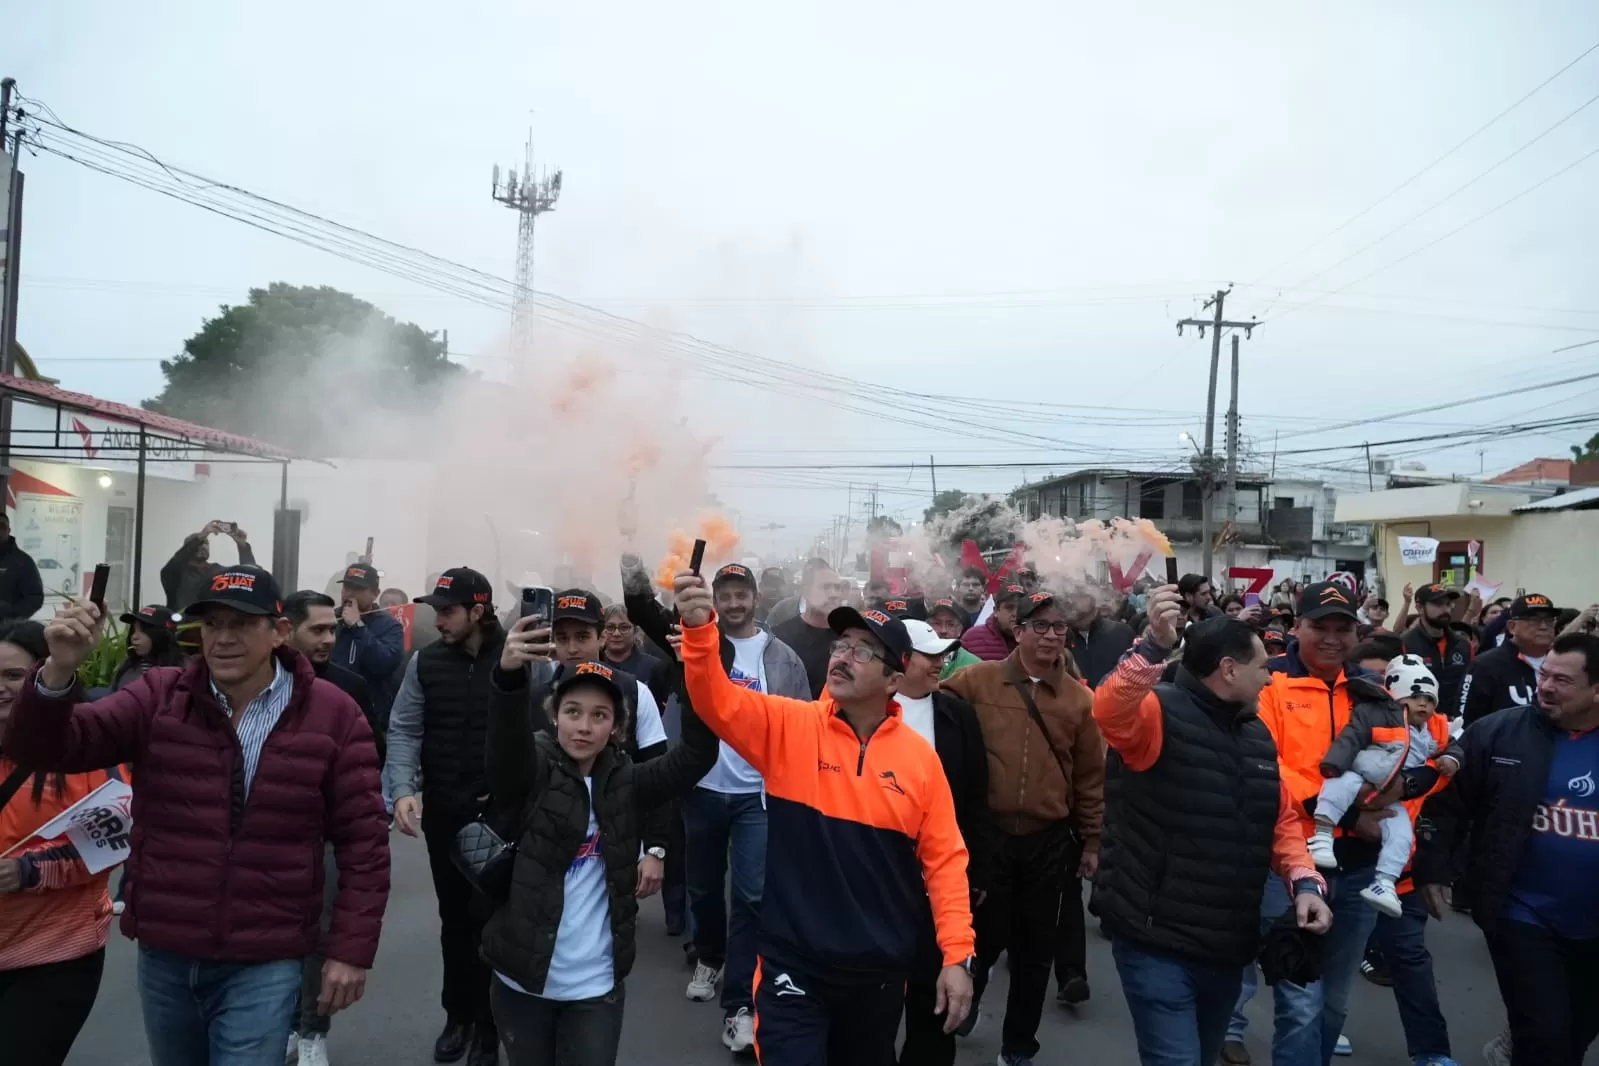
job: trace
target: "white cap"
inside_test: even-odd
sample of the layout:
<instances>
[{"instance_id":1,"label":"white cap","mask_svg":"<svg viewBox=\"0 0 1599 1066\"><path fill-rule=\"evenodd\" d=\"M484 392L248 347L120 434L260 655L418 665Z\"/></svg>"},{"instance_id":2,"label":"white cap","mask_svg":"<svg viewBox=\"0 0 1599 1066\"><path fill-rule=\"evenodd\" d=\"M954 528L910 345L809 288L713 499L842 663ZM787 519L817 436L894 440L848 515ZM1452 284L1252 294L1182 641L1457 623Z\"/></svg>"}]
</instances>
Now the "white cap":
<instances>
[{"instance_id":1,"label":"white cap","mask_svg":"<svg viewBox=\"0 0 1599 1066\"><path fill-rule=\"evenodd\" d=\"M959 642L954 638L941 638L927 622L913 619L905 619L903 624L910 638L913 650L931 656L941 656L953 648Z\"/></svg>"},{"instance_id":2,"label":"white cap","mask_svg":"<svg viewBox=\"0 0 1599 1066\"><path fill-rule=\"evenodd\" d=\"M1391 661L1385 674L1385 684L1391 695L1397 699L1414 696L1426 696L1437 702L1439 696L1439 686L1436 678L1421 657L1411 654L1405 654Z\"/></svg>"}]
</instances>

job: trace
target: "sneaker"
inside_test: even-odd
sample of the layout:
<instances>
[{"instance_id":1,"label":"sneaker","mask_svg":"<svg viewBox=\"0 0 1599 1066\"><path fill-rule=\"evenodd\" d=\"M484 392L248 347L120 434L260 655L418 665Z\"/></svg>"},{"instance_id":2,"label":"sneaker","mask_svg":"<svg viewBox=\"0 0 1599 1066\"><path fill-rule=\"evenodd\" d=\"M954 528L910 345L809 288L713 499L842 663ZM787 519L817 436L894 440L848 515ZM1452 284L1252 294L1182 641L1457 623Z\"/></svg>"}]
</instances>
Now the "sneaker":
<instances>
[{"instance_id":1,"label":"sneaker","mask_svg":"<svg viewBox=\"0 0 1599 1066\"><path fill-rule=\"evenodd\" d=\"M1060 985L1056 998L1059 1005L1065 1007L1074 1007L1087 1002L1090 998L1090 987L1085 977L1073 977Z\"/></svg>"},{"instance_id":2,"label":"sneaker","mask_svg":"<svg viewBox=\"0 0 1599 1066\"><path fill-rule=\"evenodd\" d=\"M298 1052L300 1041L299 1035L295 1032L291 1032L288 1038L284 1061L286 1066L296 1066L298 1059Z\"/></svg>"},{"instance_id":3,"label":"sneaker","mask_svg":"<svg viewBox=\"0 0 1599 1066\"><path fill-rule=\"evenodd\" d=\"M1341 1033L1338 1038L1333 1053L1337 1057L1348 1057L1353 1055L1353 1047L1351 1042L1347 1036Z\"/></svg>"},{"instance_id":4,"label":"sneaker","mask_svg":"<svg viewBox=\"0 0 1599 1066\"><path fill-rule=\"evenodd\" d=\"M1242 1041L1230 1039L1224 1042L1220 1055L1220 1062L1226 1066L1251 1066L1252 1061L1249 1053Z\"/></svg>"},{"instance_id":5,"label":"sneaker","mask_svg":"<svg viewBox=\"0 0 1599 1066\"><path fill-rule=\"evenodd\" d=\"M1369 951L1360 964L1360 972L1369 982L1382 987L1393 987L1394 981L1385 958L1380 954Z\"/></svg>"},{"instance_id":6,"label":"sneaker","mask_svg":"<svg viewBox=\"0 0 1599 1066\"><path fill-rule=\"evenodd\" d=\"M737 1012L724 1020L723 1044L728 1050L737 1054L751 1051L754 1045L754 1023L750 1008L740 1008Z\"/></svg>"},{"instance_id":7,"label":"sneaker","mask_svg":"<svg viewBox=\"0 0 1599 1066\"><path fill-rule=\"evenodd\" d=\"M1322 869L1337 869L1338 861L1335 855L1333 839L1330 834L1324 835L1318 832L1310 837L1307 842L1308 851L1315 865Z\"/></svg>"},{"instance_id":8,"label":"sneaker","mask_svg":"<svg viewBox=\"0 0 1599 1066\"><path fill-rule=\"evenodd\" d=\"M1508 1027L1482 1048L1482 1055L1488 1066L1511 1066L1512 1060L1512 1040Z\"/></svg>"},{"instance_id":9,"label":"sneaker","mask_svg":"<svg viewBox=\"0 0 1599 1066\"><path fill-rule=\"evenodd\" d=\"M693 976L687 986L686 995L689 1000L699 1002L706 1002L715 998L717 994L716 987L722 975L722 968L713 967L703 962L697 962Z\"/></svg>"},{"instance_id":10,"label":"sneaker","mask_svg":"<svg viewBox=\"0 0 1599 1066\"><path fill-rule=\"evenodd\" d=\"M1033 1060L1031 1056L1022 1055L1014 1053L1001 1052L997 1061L997 1066L1033 1066Z\"/></svg>"},{"instance_id":11,"label":"sneaker","mask_svg":"<svg viewBox=\"0 0 1599 1066\"><path fill-rule=\"evenodd\" d=\"M325 1036L318 1034L313 1034L300 1039L298 1053L298 1066L330 1066L326 1050Z\"/></svg>"},{"instance_id":12,"label":"sneaker","mask_svg":"<svg viewBox=\"0 0 1599 1066\"><path fill-rule=\"evenodd\" d=\"M1366 888L1360 891L1360 897L1381 913L1394 918L1400 918L1403 913L1402 903L1391 881L1378 877Z\"/></svg>"}]
</instances>

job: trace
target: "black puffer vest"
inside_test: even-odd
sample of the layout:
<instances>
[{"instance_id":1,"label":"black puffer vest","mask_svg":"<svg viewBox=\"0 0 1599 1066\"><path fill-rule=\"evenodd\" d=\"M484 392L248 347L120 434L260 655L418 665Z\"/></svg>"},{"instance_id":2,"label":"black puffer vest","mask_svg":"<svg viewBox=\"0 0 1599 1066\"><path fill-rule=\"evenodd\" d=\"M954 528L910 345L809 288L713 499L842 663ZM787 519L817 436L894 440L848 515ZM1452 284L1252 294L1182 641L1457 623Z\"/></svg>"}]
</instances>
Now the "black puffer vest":
<instances>
[{"instance_id":1,"label":"black puffer vest","mask_svg":"<svg viewBox=\"0 0 1599 1066\"><path fill-rule=\"evenodd\" d=\"M1221 966L1243 966L1255 958L1259 944L1260 909L1281 798L1276 745L1255 712L1222 702L1183 668L1173 682L1155 686L1164 718L1163 745L1155 765L1143 772L1130 771L1113 749L1107 757L1106 821L1094 900L1110 934L1150 951Z\"/></svg>"},{"instance_id":2,"label":"black puffer vest","mask_svg":"<svg viewBox=\"0 0 1599 1066\"><path fill-rule=\"evenodd\" d=\"M481 955L490 965L536 996L544 990L563 910L565 876L587 835L590 795L576 766L548 733L535 738L539 766L531 794L523 809L518 853L514 861L510 894L485 926ZM609 901L614 980L621 982L634 966L637 905L635 893L641 830L636 810L632 761L611 747L600 756L592 770L593 792Z\"/></svg>"},{"instance_id":3,"label":"black puffer vest","mask_svg":"<svg viewBox=\"0 0 1599 1066\"><path fill-rule=\"evenodd\" d=\"M486 794L485 746L491 689L491 676L503 649L506 633L496 622L486 634L476 658L469 656L461 646L435 643L417 653L417 676L424 700L423 733L420 761L429 820L468 821L478 813L477 797Z\"/></svg>"}]
</instances>

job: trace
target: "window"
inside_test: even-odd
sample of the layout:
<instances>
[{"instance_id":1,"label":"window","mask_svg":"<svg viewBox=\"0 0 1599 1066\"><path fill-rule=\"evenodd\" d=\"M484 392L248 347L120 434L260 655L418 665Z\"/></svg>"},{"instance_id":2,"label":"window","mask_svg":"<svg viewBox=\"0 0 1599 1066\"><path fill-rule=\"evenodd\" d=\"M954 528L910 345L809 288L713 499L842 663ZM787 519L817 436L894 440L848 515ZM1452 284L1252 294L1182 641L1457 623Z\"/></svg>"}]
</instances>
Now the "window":
<instances>
[{"instance_id":1,"label":"window","mask_svg":"<svg viewBox=\"0 0 1599 1066\"><path fill-rule=\"evenodd\" d=\"M1083 518L1091 517L1089 505L1088 481L1080 481L1077 487L1077 516Z\"/></svg>"},{"instance_id":2,"label":"window","mask_svg":"<svg viewBox=\"0 0 1599 1066\"><path fill-rule=\"evenodd\" d=\"M1182 515L1183 519L1198 520L1203 517L1203 490L1201 484L1197 481L1184 481L1182 485Z\"/></svg>"},{"instance_id":3,"label":"window","mask_svg":"<svg viewBox=\"0 0 1599 1066\"><path fill-rule=\"evenodd\" d=\"M1139 517L1154 520L1161 520L1165 518L1165 484L1161 482L1143 482L1140 487L1139 510Z\"/></svg>"},{"instance_id":4,"label":"window","mask_svg":"<svg viewBox=\"0 0 1599 1066\"><path fill-rule=\"evenodd\" d=\"M1295 499L1291 496L1275 496L1273 504L1273 509L1283 510L1292 509L1295 505Z\"/></svg>"}]
</instances>

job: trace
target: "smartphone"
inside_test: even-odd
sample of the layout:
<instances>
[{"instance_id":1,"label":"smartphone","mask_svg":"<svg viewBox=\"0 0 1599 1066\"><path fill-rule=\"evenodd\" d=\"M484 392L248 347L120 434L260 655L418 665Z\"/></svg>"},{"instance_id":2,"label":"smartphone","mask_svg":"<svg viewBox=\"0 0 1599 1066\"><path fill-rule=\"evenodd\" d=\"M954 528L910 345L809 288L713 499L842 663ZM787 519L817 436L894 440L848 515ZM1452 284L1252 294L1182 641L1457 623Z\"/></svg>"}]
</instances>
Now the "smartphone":
<instances>
[{"instance_id":1,"label":"smartphone","mask_svg":"<svg viewBox=\"0 0 1599 1066\"><path fill-rule=\"evenodd\" d=\"M1261 600L1259 594L1254 592L1246 592L1243 596L1243 603L1246 608L1260 605Z\"/></svg>"},{"instance_id":2,"label":"smartphone","mask_svg":"<svg viewBox=\"0 0 1599 1066\"><path fill-rule=\"evenodd\" d=\"M215 523L221 533L232 535L237 529L237 523L230 521L226 522L218 520Z\"/></svg>"},{"instance_id":3,"label":"smartphone","mask_svg":"<svg viewBox=\"0 0 1599 1066\"><path fill-rule=\"evenodd\" d=\"M690 563L690 570L694 575L699 575L706 547L706 541L702 539L696 539L694 543Z\"/></svg>"},{"instance_id":4,"label":"smartphone","mask_svg":"<svg viewBox=\"0 0 1599 1066\"><path fill-rule=\"evenodd\" d=\"M524 587L521 593L520 618L533 617L539 619L536 628L544 628L552 624L554 601L554 593L552 588L545 586Z\"/></svg>"},{"instance_id":5,"label":"smartphone","mask_svg":"<svg viewBox=\"0 0 1599 1066\"><path fill-rule=\"evenodd\" d=\"M104 613L104 600L111 567L108 563L102 563L95 566L89 593L89 600Z\"/></svg>"}]
</instances>

